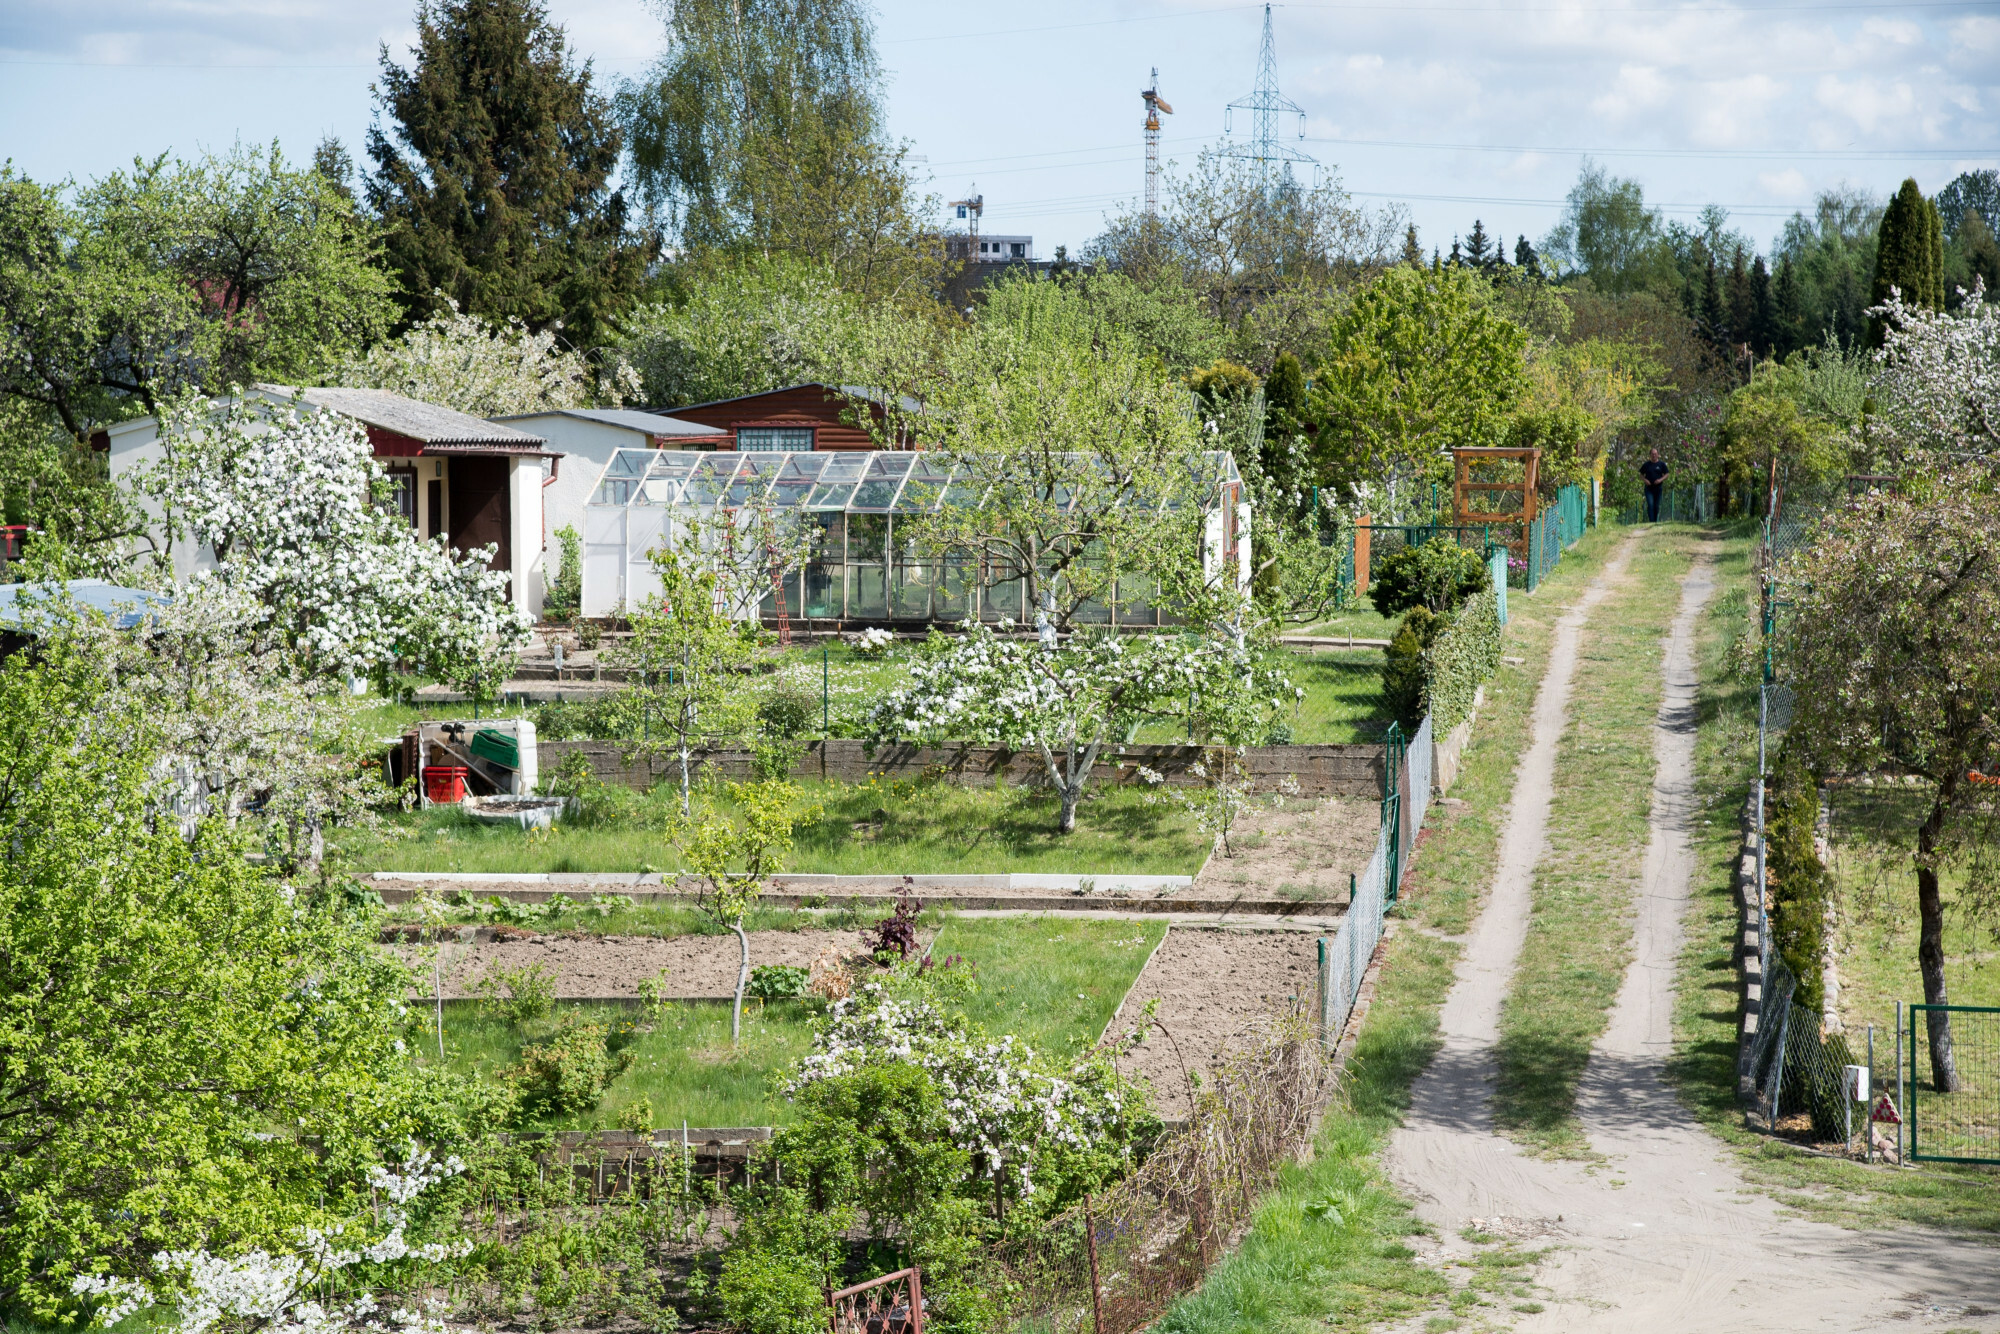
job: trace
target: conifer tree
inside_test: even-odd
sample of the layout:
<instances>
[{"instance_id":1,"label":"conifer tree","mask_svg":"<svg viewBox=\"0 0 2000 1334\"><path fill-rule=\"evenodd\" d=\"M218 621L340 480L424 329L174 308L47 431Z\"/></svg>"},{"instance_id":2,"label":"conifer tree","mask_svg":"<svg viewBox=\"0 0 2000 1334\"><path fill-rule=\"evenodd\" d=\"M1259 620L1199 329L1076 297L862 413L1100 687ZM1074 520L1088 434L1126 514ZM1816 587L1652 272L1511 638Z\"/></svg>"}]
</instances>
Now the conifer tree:
<instances>
[{"instance_id":1,"label":"conifer tree","mask_svg":"<svg viewBox=\"0 0 2000 1334\"><path fill-rule=\"evenodd\" d=\"M417 58L409 70L391 63L385 44L376 96L380 120L369 132L368 152L376 167L367 187L370 204L382 219L387 262L401 280L407 319L414 323L442 309L441 292L469 312L495 319L518 317L537 331L562 323L566 340L588 346L630 302L644 278L653 249L629 230L623 197L608 186L624 143L609 103L593 89L591 66L573 64L562 29L549 21L542 0L422 0L417 13Z\"/></svg>"},{"instance_id":2,"label":"conifer tree","mask_svg":"<svg viewBox=\"0 0 2000 1334\"><path fill-rule=\"evenodd\" d=\"M1514 263L1530 276L1540 276L1539 256L1525 234L1519 234L1514 254Z\"/></svg>"},{"instance_id":3,"label":"conifer tree","mask_svg":"<svg viewBox=\"0 0 2000 1334\"><path fill-rule=\"evenodd\" d=\"M1750 274L1749 286L1752 321L1746 336L1759 356L1774 356L1776 344L1776 311L1770 275L1764 259L1761 255L1754 259Z\"/></svg>"},{"instance_id":4,"label":"conifer tree","mask_svg":"<svg viewBox=\"0 0 2000 1334\"><path fill-rule=\"evenodd\" d=\"M1421 267L1423 260L1419 243L1417 228L1413 222L1407 226L1401 258L1405 264Z\"/></svg>"},{"instance_id":5,"label":"conifer tree","mask_svg":"<svg viewBox=\"0 0 2000 1334\"><path fill-rule=\"evenodd\" d=\"M1700 321L1709 340L1718 348L1724 347L1729 340L1715 259L1712 253L1707 256L1704 282L1700 305Z\"/></svg>"},{"instance_id":6,"label":"conifer tree","mask_svg":"<svg viewBox=\"0 0 2000 1334\"><path fill-rule=\"evenodd\" d=\"M1727 277L1726 294L1727 317L1730 344L1738 344L1753 341L1755 332L1755 304L1745 252L1740 245L1734 248Z\"/></svg>"},{"instance_id":7,"label":"conifer tree","mask_svg":"<svg viewBox=\"0 0 2000 1334\"><path fill-rule=\"evenodd\" d=\"M1870 301L1871 306L1885 303L1892 288L1899 291L1907 304L1936 310L1942 308L1942 224L1934 205L1924 197L1913 178L1905 180L1885 211L1878 236L1876 266ZM1871 345L1878 347L1883 343L1884 326L1881 316L1870 316Z\"/></svg>"},{"instance_id":8,"label":"conifer tree","mask_svg":"<svg viewBox=\"0 0 2000 1334\"><path fill-rule=\"evenodd\" d=\"M1301 489L1307 479L1307 453L1301 438L1312 434L1308 423L1307 388L1302 366L1295 354L1284 352L1277 357L1271 374L1264 384L1266 410L1265 439L1262 463L1266 474L1283 492Z\"/></svg>"},{"instance_id":9,"label":"conifer tree","mask_svg":"<svg viewBox=\"0 0 2000 1334\"><path fill-rule=\"evenodd\" d=\"M1803 296L1796 269L1788 255L1780 260L1774 286L1775 355L1781 358L1809 342L1808 333L1804 328Z\"/></svg>"},{"instance_id":10,"label":"conifer tree","mask_svg":"<svg viewBox=\"0 0 2000 1334\"><path fill-rule=\"evenodd\" d=\"M1492 243L1485 233L1482 220L1476 219L1474 226L1466 240L1466 262L1482 269L1489 267L1492 260Z\"/></svg>"},{"instance_id":11,"label":"conifer tree","mask_svg":"<svg viewBox=\"0 0 2000 1334\"><path fill-rule=\"evenodd\" d=\"M1453 267L1460 267L1464 262L1461 250L1461 243L1458 237L1454 236L1449 259L1449 264Z\"/></svg>"}]
</instances>

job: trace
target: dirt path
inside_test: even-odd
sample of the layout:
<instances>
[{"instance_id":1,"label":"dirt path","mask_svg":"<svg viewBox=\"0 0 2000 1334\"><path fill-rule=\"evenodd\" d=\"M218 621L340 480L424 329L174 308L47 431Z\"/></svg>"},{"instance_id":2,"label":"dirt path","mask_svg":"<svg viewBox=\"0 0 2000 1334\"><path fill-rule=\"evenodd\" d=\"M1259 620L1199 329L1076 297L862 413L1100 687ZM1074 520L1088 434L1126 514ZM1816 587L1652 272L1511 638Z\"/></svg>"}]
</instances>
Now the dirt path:
<instances>
[{"instance_id":1,"label":"dirt path","mask_svg":"<svg viewBox=\"0 0 2000 1334\"><path fill-rule=\"evenodd\" d=\"M1522 762L1494 886L1444 1010L1446 1049L1416 1085L1412 1114L1391 1145L1391 1171L1419 1199L1422 1217L1439 1229L1438 1262L1474 1249L1457 1235L1467 1226L1555 1248L1539 1280L1549 1291L1546 1310L1517 1317L1516 1330L1665 1334L1669 1331L1877 1330L1890 1327L1994 1330L2000 1323L2000 1252L1976 1242L1913 1230L1866 1234L1784 1216L1767 1196L1747 1190L1724 1148L1694 1126L1661 1073L1671 1047L1674 975L1688 890L1695 725L1694 621L1713 587L1705 559L1687 575L1663 668L1665 687L1656 727L1653 803L1631 962L1606 1031L1595 1046L1579 1093L1578 1114L1601 1164L1532 1161L1492 1133L1489 1107L1496 1012L1527 924L1528 884L1545 814L1554 753L1583 616L1558 634L1536 709L1534 743ZM1597 593L1623 574L1622 557L1591 588Z\"/></svg>"}]
</instances>

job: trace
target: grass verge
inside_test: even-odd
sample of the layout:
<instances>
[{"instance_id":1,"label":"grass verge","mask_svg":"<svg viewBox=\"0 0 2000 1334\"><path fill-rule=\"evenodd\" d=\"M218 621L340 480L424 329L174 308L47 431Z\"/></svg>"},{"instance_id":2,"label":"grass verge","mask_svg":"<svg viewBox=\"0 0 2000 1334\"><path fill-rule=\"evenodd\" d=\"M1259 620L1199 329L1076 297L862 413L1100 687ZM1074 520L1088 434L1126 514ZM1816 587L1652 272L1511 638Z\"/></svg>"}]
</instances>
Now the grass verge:
<instances>
[{"instance_id":1,"label":"grass verge","mask_svg":"<svg viewBox=\"0 0 2000 1334\"><path fill-rule=\"evenodd\" d=\"M1500 1021L1494 1111L1500 1132L1542 1154L1589 1157L1573 1107L1593 1042L1605 1026L1630 959L1632 901L1642 876L1654 773L1654 724L1662 692L1663 643L1679 601L1676 581L1690 565L1694 539L1683 530L1662 527L1641 536L1622 588L1594 609L1581 637L1566 727L1559 742L1545 849L1535 874L1530 920Z\"/></svg>"},{"instance_id":2,"label":"grass verge","mask_svg":"<svg viewBox=\"0 0 2000 1334\"><path fill-rule=\"evenodd\" d=\"M823 816L797 830L791 869L802 873L892 875L947 871L960 874L1037 873L1195 874L1209 849L1178 805L1150 803L1138 789L1103 787L1087 793L1074 834L1057 834L1057 801L1039 790L964 786L943 782L870 781L866 783L802 782L805 802L821 806ZM619 873L679 869L664 832L680 801L677 787L663 783L648 793L633 793L622 811L596 824L533 832L479 824L453 806L398 815L380 832L346 831L334 839L343 865L365 870L509 873L588 872ZM718 811L732 809L725 795L710 794Z\"/></svg>"},{"instance_id":3,"label":"grass verge","mask_svg":"<svg viewBox=\"0 0 2000 1334\"><path fill-rule=\"evenodd\" d=\"M1924 1226L1974 1233L2000 1233L2000 1194L1994 1169L1933 1164L1904 1169L1819 1158L1746 1128L1735 1094L1738 1005L1733 951L1737 916L1732 883L1740 844L1738 818L1756 768L1755 579L1748 533L1718 545L1717 595L1699 628L1697 647L1701 683L1698 697L1696 862L1676 999L1676 1048L1667 1070L1684 1100L1706 1128L1730 1147L1746 1180L1802 1215L1853 1229Z\"/></svg>"},{"instance_id":4,"label":"grass verge","mask_svg":"<svg viewBox=\"0 0 2000 1334\"><path fill-rule=\"evenodd\" d=\"M1518 759L1526 746L1533 699L1544 671L1555 618L1599 569L1622 534L1600 529L1587 535L1534 597L1511 595L1503 663L1491 683L1449 802L1432 809L1379 971L1375 1001L1367 1014L1337 1102L1322 1124L1311 1161L1287 1168L1278 1187L1262 1201L1242 1245L1213 1268L1201 1289L1177 1302L1155 1328L1175 1334L1220 1334L1309 1329L1365 1330L1385 1321L1429 1315L1431 1327L1450 1330L1463 1318L1534 1306L1524 1274L1535 1254L1506 1244L1483 1245L1471 1260L1447 1270L1419 1264L1407 1238L1426 1229L1383 1172L1381 1153L1409 1107L1411 1087L1437 1050L1438 1011L1452 982L1460 947L1451 937L1467 931L1486 889Z\"/></svg>"}]
</instances>

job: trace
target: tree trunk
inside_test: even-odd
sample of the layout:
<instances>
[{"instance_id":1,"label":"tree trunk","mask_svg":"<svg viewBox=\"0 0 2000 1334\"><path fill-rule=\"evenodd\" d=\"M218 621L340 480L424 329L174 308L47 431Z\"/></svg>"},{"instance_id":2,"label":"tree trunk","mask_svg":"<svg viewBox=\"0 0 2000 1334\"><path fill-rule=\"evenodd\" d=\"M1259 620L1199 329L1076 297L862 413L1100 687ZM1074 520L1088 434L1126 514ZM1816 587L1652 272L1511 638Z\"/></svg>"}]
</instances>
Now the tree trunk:
<instances>
[{"instance_id":1,"label":"tree trunk","mask_svg":"<svg viewBox=\"0 0 2000 1334\"><path fill-rule=\"evenodd\" d=\"M691 812L690 749L683 735L678 752L680 768L681 803L683 817L688 817Z\"/></svg>"},{"instance_id":2,"label":"tree trunk","mask_svg":"<svg viewBox=\"0 0 2000 1334\"><path fill-rule=\"evenodd\" d=\"M742 918L738 917L732 924L732 929L738 938L740 951L739 972L735 989L732 1016L732 1048L740 1041L740 1031L743 1003L750 973L748 942Z\"/></svg>"},{"instance_id":3,"label":"tree trunk","mask_svg":"<svg viewBox=\"0 0 2000 1334\"><path fill-rule=\"evenodd\" d=\"M1948 1004L1943 943L1943 914L1939 880L1933 857L1946 816L1947 795L1941 791L1929 816L1918 831L1918 883L1920 926L1919 961L1926 1004L1937 1006ZM1926 1012L1932 1071L1936 1091L1947 1093L1959 1091L1961 1084L1956 1069L1949 1014L1935 1010Z\"/></svg>"}]
</instances>

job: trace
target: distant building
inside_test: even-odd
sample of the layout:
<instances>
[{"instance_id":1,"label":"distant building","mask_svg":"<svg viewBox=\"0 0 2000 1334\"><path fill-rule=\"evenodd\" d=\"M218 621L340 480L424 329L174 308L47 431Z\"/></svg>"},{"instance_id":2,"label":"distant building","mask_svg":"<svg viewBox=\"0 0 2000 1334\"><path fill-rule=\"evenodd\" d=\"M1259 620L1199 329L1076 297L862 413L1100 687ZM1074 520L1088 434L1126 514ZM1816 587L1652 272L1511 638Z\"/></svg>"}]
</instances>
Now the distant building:
<instances>
[{"instance_id":1,"label":"distant building","mask_svg":"<svg viewBox=\"0 0 2000 1334\"><path fill-rule=\"evenodd\" d=\"M511 600L520 610L537 613L541 604L542 488L546 467L556 466L560 456L547 451L544 437L383 390L337 387L304 388L259 384L244 392L268 405L274 414L289 409L295 400L304 411L328 411L361 423L392 487L390 504L423 538L442 538L456 551L495 545L489 567L509 574ZM112 479L122 481L134 466L163 457L158 418L148 417L118 423L102 431ZM172 552L177 579L213 565L213 553L182 541Z\"/></svg>"},{"instance_id":2,"label":"distant building","mask_svg":"<svg viewBox=\"0 0 2000 1334\"><path fill-rule=\"evenodd\" d=\"M805 452L839 450L873 450L881 448L868 425L880 426L885 415L879 396L861 387L807 383L713 402L653 410L660 415L720 432L724 438L715 447L750 452Z\"/></svg>"}]
</instances>

